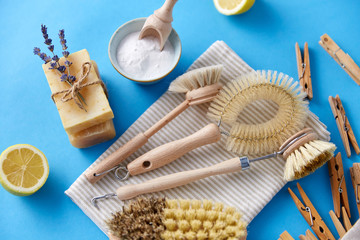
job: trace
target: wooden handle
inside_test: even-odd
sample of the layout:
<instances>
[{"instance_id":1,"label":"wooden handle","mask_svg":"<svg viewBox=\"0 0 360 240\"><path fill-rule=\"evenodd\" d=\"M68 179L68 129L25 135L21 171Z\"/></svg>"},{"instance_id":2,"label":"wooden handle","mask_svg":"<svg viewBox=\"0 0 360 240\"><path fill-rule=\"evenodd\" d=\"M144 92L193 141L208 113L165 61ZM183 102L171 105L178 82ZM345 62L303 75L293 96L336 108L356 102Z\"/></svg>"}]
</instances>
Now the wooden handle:
<instances>
[{"instance_id":1,"label":"wooden handle","mask_svg":"<svg viewBox=\"0 0 360 240\"><path fill-rule=\"evenodd\" d=\"M162 7L156 10L154 13L158 18L165 22L171 23L173 20L172 14L173 8L177 1L178 0L166 0Z\"/></svg>"},{"instance_id":2,"label":"wooden handle","mask_svg":"<svg viewBox=\"0 0 360 240\"><path fill-rule=\"evenodd\" d=\"M144 154L133 161L127 166L129 173L134 176L143 173L156 169L170 163L175 160L187 153L195 149L204 145L213 143L218 141L221 139L221 135L219 127L213 123L206 126L200 130L193 134L189 136L182 139L167 143L152 150Z\"/></svg>"},{"instance_id":3,"label":"wooden handle","mask_svg":"<svg viewBox=\"0 0 360 240\"><path fill-rule=\"evenodd\" d=\"M155 124L143 133L139 134L127 143L121 147L97 165L92 169L88 170L85 175L90 183L94 183L96 182L106 175L106 173L99 176L95 176L95 174L103 173L103 172L108 170L114 167L119 164L145 144L151 136L152 136L168 123L189 107L189 102L190 101L186 100L183 102L161 119Z\"/></svg>"},{"instance_id":4,"label":"wooden handle","mask_svg":"<svg viewBox=\"0 0 360 240\"><path fill-rule=\"evenodd\" d=\"M132 139L113 153L104 159L97 165L93 168L88 170L85 174L85 175L87 179L90 183L94 183L96 182L106 175L107 174L103 174L99 176L94 175L99 174L104 172L114 167L123 161L132 154L140 148L148 141L148 137L144 134L140 133Z\"/></svg>"},{"instance_id":5,"label":"wooden handle","mask_svg":"<svg viewBox=\"0 0 360 240\"><path fill-rule=\"evenodd\" d=\"M131 199L139 195L149 193L157 192L173 188L187 184L207 177L216 175L236 172L241 170L241 164L239 158L234 158L206 168L187 171L177 173L168 175L150 180L140 184L123 186L117 189L116 193L120 200L126 200Z\"/></svg>"},{"instance_id":6,"label":"wooden handle","mask_svg":"<svg viewBox=\"0 0 360 240\"><path fill-rule=\"evenodd\" d=\"M144 133L144 135L145 135L149 138L152 136L162 128L168 123L180 114L190 106L188 100L186 100L183 102L175 108L165 116L161 119Z\"/></svg>"}]
</instances>

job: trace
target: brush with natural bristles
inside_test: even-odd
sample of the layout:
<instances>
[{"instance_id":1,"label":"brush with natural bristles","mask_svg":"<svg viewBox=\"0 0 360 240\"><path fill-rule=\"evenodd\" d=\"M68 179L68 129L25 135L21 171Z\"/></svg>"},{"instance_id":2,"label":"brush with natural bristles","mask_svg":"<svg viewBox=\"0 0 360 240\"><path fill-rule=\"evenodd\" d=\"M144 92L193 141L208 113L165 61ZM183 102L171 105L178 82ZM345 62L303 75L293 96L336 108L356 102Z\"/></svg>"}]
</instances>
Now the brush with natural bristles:
<instances>
[{"instance_id":1,"label":"brush with natural bristles","mask_svg":"<svg viewBox=\"0 0 360 240\"><path fill-rule=\"evenodd\" d=\"M150 128L143 133L140 133L113 153L104 159L97 165L93 168L88 170L85 174L87 180L91 183L95 183L111 171L118 167L119 164L145 144L151 136L152 136L168 123L176 117L190 106L200 104L211 101L218 93L222 86L218 83L223 69L222 65L216 65L214 66L206 67L190 71L180 76L172 82L169 88L170 91L182 92L186 92L186 100L170 112Z\"/></svg>"},{"instance_id":2,"label":"brush with natural bristles","mask_svg":"<svg viewBox=\"0 0 360 240\"><path fill-rule=\"evenodd\" d=\"M138 184L131 184L119 187L116 192L96 197L90 200L95 207L97 200L111 196L116 196L121 200L128 200L142 194L158 192L180 186L208 177L223 174L232 173L248 169L251 162L263 160L281 155L286 162L284 173L284 179L289 181L304 177L310 174L329 160L334 154L336 147L333 143L317 140L318 136L309 127L300 131L286 140L277 152L253 159L250 159L246 156L230 159L206 168L180 172L160 177Z\"/></svg>"},{"instance_id":3,"label":"brush with natural bristles","mask_svg":"<svg viewBox=\"0 0 360 240\"><path fill-rule=\"evenodd\" d=\"M176 239L189 240L226 240L245 240L247 235L246 228L247 224L241 220L241 214L232 207L226 207L221 203L214 203L208 200L173 200L161 198L140 198L131 202L127 207L123 207L123 210L115 213L112 218L106 221L109 231L109 237L111 240L134 239L157 239L172 240Z\"/></svg>"},{"instance_id":4,"label":"brush with natural bristles","mask_svg":"<svg viewBox=\"0 0 360 240\"><path fill-rule=\"evenodd\" d=\"M283 157L286 161L284 171L284 179L289 181L301 178L306 176L310 174L320 167L333 157L336 149L336 146L332 143L324 141L318 139L317 135L309 128L307 128L299 133L308 133L308 139L299 147L293 148L286 152L284 152ZM283 145L287 144L285 142Z\"/></svg>"},{"instance_id":5,"label":"brush with natural bristles","mask_svg":"<svg viewBox=\"0 0 360 240\"><path fill-rule=\"evenodd\" d=\"M211 123L195 133L182 139L167 143L151 150L129 163L124 171L127 171L126 177L141 174L161 167L179 158L188 152L205 145L219 141L222 133L227 136L226 149L242 155L246 155L250 154L257 155L262 155L270 153L278 149L287 138L303 128L308 117L307 106L308 102L304 98L305 94L301 91L301 87L288 76L284 74L270 71L259 71L244 75L226 84L210 105L208 115L213 120L217 121L218 124ZM271 119L264 123L256 124L246 124L239 121L238 116L243 114L244 109L257 100L264 100L271 101L278 105L278 109L275 116ZM178 91L195 88L200 86L185 85L184 81L181 81L182 84L178 84L174 87ZM220 130L221 123L226 123L232 126L229 133ZM202 79L207 78L195 72L193 73ZM202 82L198 79L197 83Z\"/></svg>"},{"instance_id":6,"label":"brush with natural bristles","mask_svg":"<svg viewBox=\"0 0 360 240\"><path fill-rule=\"evenodd\" d=\"M244 155L251 154L266 154L277 150L284 141L292 135L304 128L306 120L308 116L307 111L308 102L303 98L307 95L301 89L297 82L287 75L280 73L269 71L257 71L257 74L251 74L242 76L228 83L220 92L218 96L214 99L209 108L208 117L213 120L219 122L224 122L232 126L228 135L226 145L226 149L235 153ZM252 103L259 100L264 100L275 103L278 107L276 114L273 118L263 123L257 124L247 124L239 121L238 116Z\"/></svg>"}]
</instances>

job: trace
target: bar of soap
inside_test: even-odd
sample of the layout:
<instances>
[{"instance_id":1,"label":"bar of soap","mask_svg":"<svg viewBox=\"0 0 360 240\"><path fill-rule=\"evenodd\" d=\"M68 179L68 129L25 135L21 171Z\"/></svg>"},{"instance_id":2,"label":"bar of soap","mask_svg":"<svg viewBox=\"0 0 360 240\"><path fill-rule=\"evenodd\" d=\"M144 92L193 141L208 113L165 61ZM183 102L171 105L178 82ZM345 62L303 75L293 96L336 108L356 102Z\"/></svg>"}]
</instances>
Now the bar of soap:
<instances>
[{"instance_id":1,"label":"bar of soap","mask_svg":"<svg viewBox=\"0 0 360 240\"><path fill-rule=\"evenodd\" d=\"M74 134L68 134L70 142L74 147L79 148L86 148L97 144L103 142L107 141L115 137L116 134L115 129L113 124L113 120L108 120L108 121L96 125L87 129L86 129Z\"/></svg>"},{"instance_id":2,"label":"bar of soap","mask_svg":"<svg viewBox=\"0 0 360 240\"><path fill-rule=\"evenodd\" d=\"M66 102L61 102L62 93L55 96L55 101L63 126L68 134L75 134L86 129L105 122L113 118L114 116L109 104L108 100L101 85L99 83L94 85L88 86L80 90L80 92L84 98L87 105L85 105L87 112L86 112L78 107L73 100ZM61 82L60 78L61 74L56 70L49 70L50 65L48 63L43 65L43 69L45 73L52 93L70 88L68 84L64 82ZM73 53L68 56L68 60L72 63L70 70L71 74L76 76L78 80L82 64L86 62L90 62L90 57L88 51L86 49ZM89 75L83 82L84 83L96 81L99 79L95 67L91 67ZM59 62L64 66L64 58L62 57Z\"/></svg>"}]
</instances>

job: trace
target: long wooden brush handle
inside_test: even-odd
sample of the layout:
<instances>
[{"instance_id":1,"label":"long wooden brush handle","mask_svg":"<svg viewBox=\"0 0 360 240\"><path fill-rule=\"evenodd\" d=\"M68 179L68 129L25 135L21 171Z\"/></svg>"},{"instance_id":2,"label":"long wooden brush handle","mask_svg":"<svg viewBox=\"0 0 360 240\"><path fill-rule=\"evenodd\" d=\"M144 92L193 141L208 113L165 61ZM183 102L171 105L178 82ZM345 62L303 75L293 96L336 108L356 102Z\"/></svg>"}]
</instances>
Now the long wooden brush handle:
<instances>
[{"instance_id":1,"label":"long wooden brush handle","mask_svg":"<svg viewBox=\"0 0 360 240\"><path fill-rule=\"evenodd\" d=\"M165 165L177 159L187 153L199 147L219 141L221 139L221 135L219 127L215 124L211 123L195 133L182 139L167 143L152 150L144 154L128 164L127 168L130 174L134 176L143 173L156 169Z\"/></svg>"},{"instance_id":2,"label":"long wooden brush handle","mask_svg":"<svg viewBox=\"0 0 360 240\"><path fill-rule=\"evenodd\" d=\"M97 165L93 168L88 170L85 174L87 180L91 183L95 183L107 174L106 171L109 170L119 164L145 144L151 136L152 136L168 123L185 110L189 107L189 102L190 101L186 100L170 112L164 117L155 124L153 126L143 133L139 133L139 134L124 145L118 149L113 153L104 159Z\"/></svg>"},{"instance_id":3,"label":"long wooden brush handle","mask_svg":"<svg viewBox=\"0 0 360 240\"><path fill-rule=\"evenodd\" d=\"M149 193L157 192L177 187L211 176L236 172L241 170L241 163L239 158L234 158L206 168L187 171L177 173L168 175L150 180L140 184L132 185L126 185L118 188L116 192L119 199L122 200L126 200L131 199L139 195Z\"/></svg>"}]
</instances>

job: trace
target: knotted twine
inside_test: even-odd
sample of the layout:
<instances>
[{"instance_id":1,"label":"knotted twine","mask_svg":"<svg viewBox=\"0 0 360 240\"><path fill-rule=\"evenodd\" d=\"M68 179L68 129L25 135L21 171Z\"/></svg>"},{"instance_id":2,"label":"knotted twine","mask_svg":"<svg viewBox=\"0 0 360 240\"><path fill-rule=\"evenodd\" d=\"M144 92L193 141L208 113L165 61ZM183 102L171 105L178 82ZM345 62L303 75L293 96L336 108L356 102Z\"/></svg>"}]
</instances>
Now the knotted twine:
<instances>
[{"instance_id":1,"label":"knotted twine","mask_svg":"<svg viewBox=\"0 0 360 240\"><path fill-rule=\"evenodd\" d=\"M60 100L63 102L67 102L73 99L79 108L86 111L86 110L83 104L79 99L78 96L79 96L79 92L81 89L92 85L99 84L101 85L107 97L107 90L102 80L100 80L100 79L96 81L83 84L83 82L88 76L90 72L92 66L91 62L86 62L82 64L80 76L78 81L74 82L72 86L68 89L56 92L51 95L51 97L55 104L55 100L54 98L56 95L64 93Z\"/></svg>"}]
</instances>

